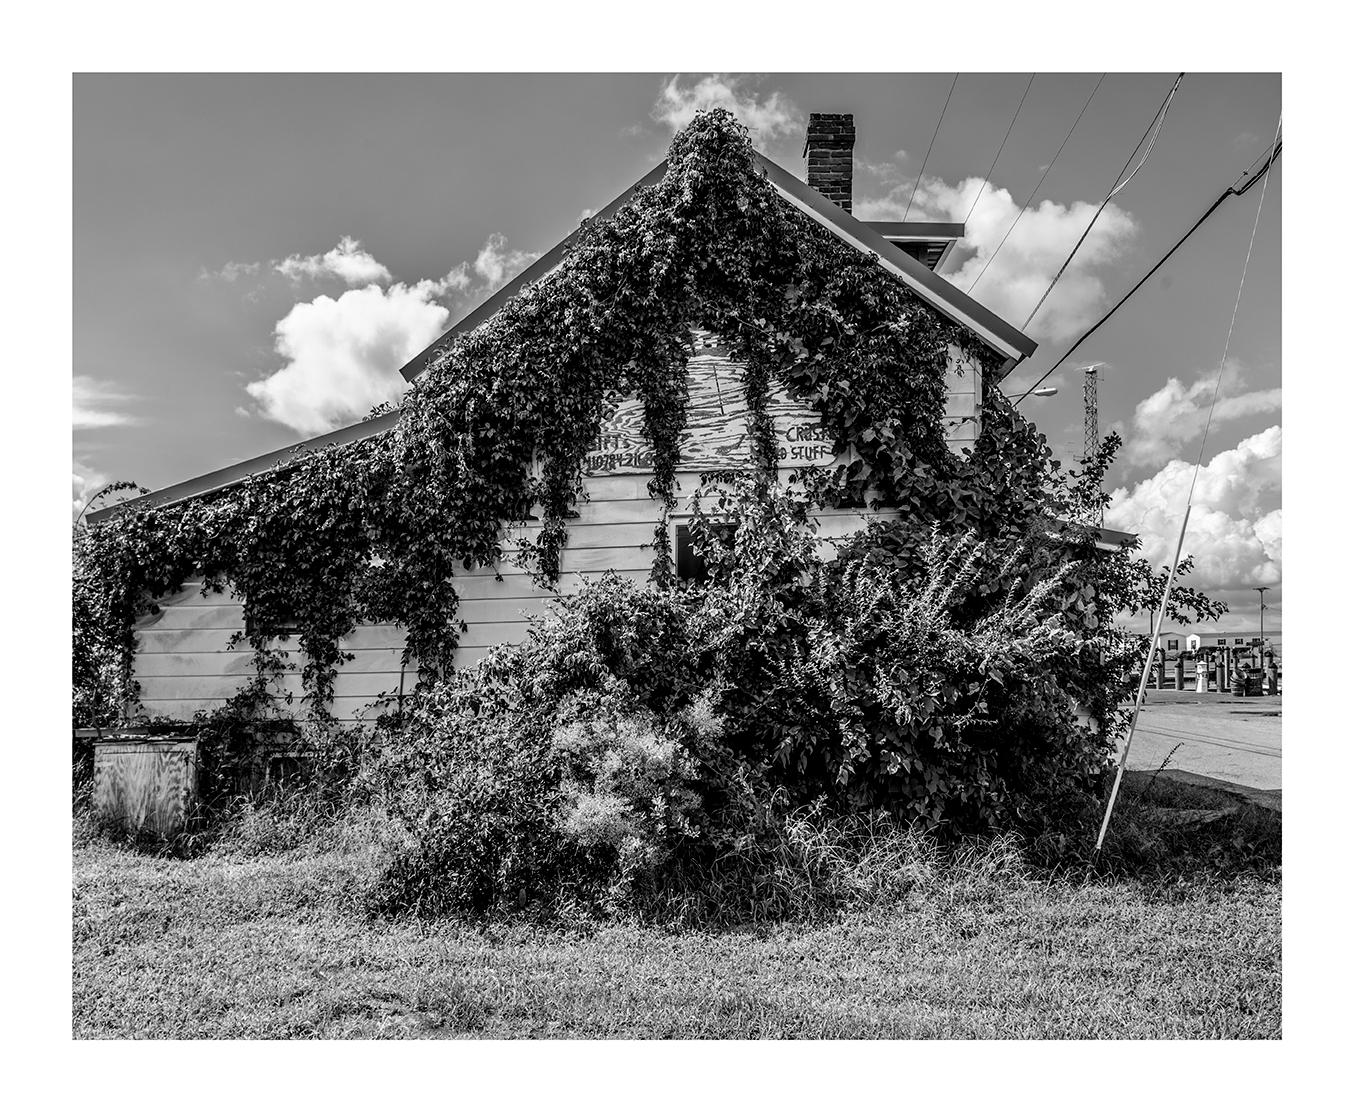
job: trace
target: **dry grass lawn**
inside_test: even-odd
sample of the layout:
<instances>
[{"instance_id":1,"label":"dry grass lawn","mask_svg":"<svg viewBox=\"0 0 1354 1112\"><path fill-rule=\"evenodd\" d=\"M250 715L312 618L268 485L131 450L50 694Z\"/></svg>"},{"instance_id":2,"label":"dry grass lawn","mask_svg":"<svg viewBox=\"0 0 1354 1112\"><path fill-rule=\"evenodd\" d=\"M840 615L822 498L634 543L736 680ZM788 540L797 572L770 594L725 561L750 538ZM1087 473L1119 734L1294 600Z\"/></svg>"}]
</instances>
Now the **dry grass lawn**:
<instances>
[{"instance_id":1,"label":"dry grass lawn","mask_svg":"<svg viewBox=\"0 0 1354 1112\"><path fill-rule=\"evenodd\" d=\"M1134 880L1048 883L1004 875L941 877L892 906L838 915L822 922L729 932L673 931L631 924L583 931L369 920L357 908L357 894L373 868L370 855L353 846L248 857L219 850L189 861L146 856L96 839L77 844L74 866L74 1035L79 1038L520 1038L1277 1038L1280 1034L1280 892L1278 882L1249 877L1162 882Z\"/></svg>"}]
</instances>

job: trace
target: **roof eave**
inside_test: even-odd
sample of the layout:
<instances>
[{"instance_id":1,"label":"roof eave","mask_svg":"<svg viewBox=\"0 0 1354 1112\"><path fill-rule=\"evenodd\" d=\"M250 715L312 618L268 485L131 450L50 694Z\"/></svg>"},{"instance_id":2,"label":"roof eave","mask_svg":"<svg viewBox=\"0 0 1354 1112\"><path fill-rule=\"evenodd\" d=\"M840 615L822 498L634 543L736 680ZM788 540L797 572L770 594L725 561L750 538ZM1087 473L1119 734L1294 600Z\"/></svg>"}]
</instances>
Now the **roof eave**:
<instances>
[{"instance_id":1,"label":"roof eave","mask_svg":"<svg viewBox=\"0 0 1354 1112\"><path fill-rule=\"evenodd\" d=\"M393 429L398 422L399 413L397 409L320 436L242 461L139 497L123 501L87 514L86 521L92 525L132 507L144 509L170 505L194 497L198 497L235 485L252 475L266 471L293 458L322 448L364 440Z\"/></svg>"}]
</instances>

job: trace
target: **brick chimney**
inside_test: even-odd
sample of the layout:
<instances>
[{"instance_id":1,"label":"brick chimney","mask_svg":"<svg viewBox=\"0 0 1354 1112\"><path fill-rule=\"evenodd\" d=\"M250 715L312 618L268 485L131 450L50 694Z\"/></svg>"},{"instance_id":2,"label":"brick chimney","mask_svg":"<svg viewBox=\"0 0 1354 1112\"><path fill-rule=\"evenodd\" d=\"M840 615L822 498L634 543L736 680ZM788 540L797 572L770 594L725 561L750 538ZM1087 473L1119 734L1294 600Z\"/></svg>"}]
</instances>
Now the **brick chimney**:
<instances>
[{"instance_id":1,"label":"brick chimney","mask_svg":"<svg viewBox=\"0 0 1354 1112\"><path fill-rule=\"evenodd\" d=\"M849 213L852 206L852 155L855 137L853 115L849 113L835 114L814 112L809 116L804 153L807 160L807 184Z\"/></svg>"}]
</instances>

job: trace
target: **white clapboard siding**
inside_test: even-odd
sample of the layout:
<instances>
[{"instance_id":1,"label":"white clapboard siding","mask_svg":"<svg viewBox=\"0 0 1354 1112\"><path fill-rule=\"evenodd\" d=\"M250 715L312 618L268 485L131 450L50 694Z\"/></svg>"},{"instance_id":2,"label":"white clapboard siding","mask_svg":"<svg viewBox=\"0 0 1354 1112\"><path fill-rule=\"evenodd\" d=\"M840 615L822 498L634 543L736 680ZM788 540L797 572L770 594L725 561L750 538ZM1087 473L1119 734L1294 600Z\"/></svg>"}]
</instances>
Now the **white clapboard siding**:
<instances>
[{"instance_id":1,"label":"white clapboard siding","mask_svg":"<svg viewBox=\"0 0 1354 1112\"><path fill-rule=\"evenodd\" d=\"M497 568L458 569L454 584L461 599L458 614L466 625L455 660L457 667L470 667L496 644L521 641L530 629L529 617L543 613L553 599L578 591L584 583L611 571L638 583L647 582L655 559L654 532L663 512L649 494L645 474L606 474L585 478L586 500L578 504L560 560L562 574L554 591L539 587L512 559L519 541L539 533L540 524L526 523L504 530L505 558ZM198 711L215 709L236 693L253 675L252 654L247 645L230 649L231 636L243 630L243 607L230 591L202 595L200 584L192 584L160 601L161 611L138 621L135 667L147 715L189 719ZM392 624L369 624L354 630L341 644L355 658L339 668L331 711L339 721L373 720L380 711L372 701L401 689L405 630ZM970 444L976 424L968 416L976 412L975 375L956 377L946 401L947 421L957 422L951 447ZM830 556L834 542L852 534L869 519L894 516L892 512L843 510L819 512L819 550ZM294 697L283 713L301 712L300 656L293 637L277 641L278 648L289 651L289 673L277 682ZM690 496L702 488L698 472L680 472L674 521L687 520ZM403 670L404 691L411 690L417 678L415 663ZM789 482L793 468L779 472L780 481Z\"/></svg>"}]
</instances>

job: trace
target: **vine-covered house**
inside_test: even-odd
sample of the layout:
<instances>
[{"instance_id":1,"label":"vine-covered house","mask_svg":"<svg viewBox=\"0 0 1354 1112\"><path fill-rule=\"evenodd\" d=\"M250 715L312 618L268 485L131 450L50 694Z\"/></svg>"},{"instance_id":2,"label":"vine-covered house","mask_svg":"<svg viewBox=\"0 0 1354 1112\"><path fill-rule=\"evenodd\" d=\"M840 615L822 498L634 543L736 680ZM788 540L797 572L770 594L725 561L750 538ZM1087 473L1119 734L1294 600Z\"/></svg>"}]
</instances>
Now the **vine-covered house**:
<instances>
[{"instance_id":1,"label":"vine-covered house","mask_svg":"<svg viewBox=\"0 0 1354 1112\"><path fill-rule=\"evenodd\" d=\"M606 571L648 581L659 564L678 579L701 573L687 533L688 500L705 475L759 467L793 483L807 466L833 472L838 492L817 514L824 544L905 503L908 475L938 473L975 448L986 400L1035 343L934 272L964 231L960 224L862 222L851 215L853 120L848 114L810 116L804 182L754 150L731 116L711 112L678 135L667 159L402 368L411 388L400 405L347 428L200 476L90 515L91 528L121 538L131 634L127 647L143 715L182 719L223 705L255 679L344 721L370 716L377 701L410 690L419 677L474 663L494 644L521 639L550 598Z\"/></svg>"}]
</instances>

